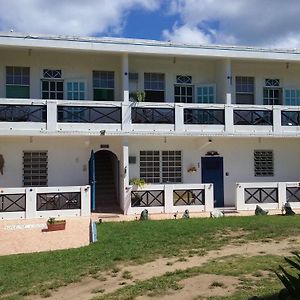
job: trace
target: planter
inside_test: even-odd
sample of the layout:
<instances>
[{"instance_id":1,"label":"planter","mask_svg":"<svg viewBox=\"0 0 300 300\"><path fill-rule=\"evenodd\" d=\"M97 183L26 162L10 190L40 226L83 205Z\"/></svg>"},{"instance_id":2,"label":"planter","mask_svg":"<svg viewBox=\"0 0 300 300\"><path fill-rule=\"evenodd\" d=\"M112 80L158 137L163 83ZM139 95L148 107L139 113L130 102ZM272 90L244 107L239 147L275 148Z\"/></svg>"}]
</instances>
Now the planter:
<instances>
[{"instance_id":1,"label":"planter","mask_svg":"<svg viewBox=\"0 0 300 300\"><path fill-rule=\"evenodd\" d=\"M66 222L66 220L63 220L59 221L55 221L52 223L47 222L47 229L44 229L41 231L45 232L54 231L65 230Z\"/></svg>"}]
</instances>

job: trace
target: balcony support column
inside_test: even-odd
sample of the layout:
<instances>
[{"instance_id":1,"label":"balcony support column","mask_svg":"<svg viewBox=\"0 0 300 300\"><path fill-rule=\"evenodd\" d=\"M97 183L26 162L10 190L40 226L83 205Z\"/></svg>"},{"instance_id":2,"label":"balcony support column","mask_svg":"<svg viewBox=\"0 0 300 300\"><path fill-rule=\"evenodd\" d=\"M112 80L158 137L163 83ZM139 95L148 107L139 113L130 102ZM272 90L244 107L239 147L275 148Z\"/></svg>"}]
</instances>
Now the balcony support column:
<instances>
[{"instance_id":1,"label":"balcony support column","mask_svg":"<svg viewBox=\"0 0 300 300\"><path fill-rule=\"evenodd\" d=\"M55 100L47 100L47 131L57 131L57 101Z\"/></svg>"},{"instance_id":2,"label":"balcony support column","mask_svg":"<svg viewBox=\"0 0 300 300\"><path fill-rule=\"evenodd\" d=\"M124 103L129 103L129 64L128 53L124 53L122 56L122 85L123 95L122 95Z\"/></svg>"},{"instance_id":3,"label":"balcony support column","mask_svg":"<svg viewBox=\"0 0 300 300\"><path fill-rule=\"evenodd\" d=\"M175 104L175 131L178 132L183 132L184 130L184 110L183 106L179 104Z\"/></svg>"},{"instance_id":4,"label":"balcony support column","mask_svg":"<svg viewBox=\"0 0 300 300\"><path fill-rule=\"evenodd\" d=\"M281 122L281 108L276 106L274 106L273 109L273 133L276 134L280 134L282 129Z\"/></svg>"},{"instance_id":5,"label":"balcony support column","mask_svg":"<svg viewBox=\"0 0 300 300\"><path fill-rule=\"evenodd\" d=\"M225 89L226 95L226 104L231 104L232 102L232 88L233 80L232 75L231 60L227 59L225 62L225 71L226 85Z\"/></svg>"},{"instance_id":6,"label":"balcony support column","mask_svg":"<svg viewBox=\"0 0 300 300\"><path fill-rule=\"evenodd\" d=\"M234 131L234 110L232 105L225 105L225 132L228 133L233 133Z\"/></svg>"},{"instance_id":7,"label":"balcony support column","mask_svg":"<svg viewBox=\"0 0 300 300\"><path fill-rule=\"evenodd\" d=\"M124 136L122 146L122 160L120 164L120 188L121 186L120 193L120 205L125 215L126 213L127 215L130 210L131 206L131 189L129 189L129 151L128 138Z\"/></svg>"}]
</instances>

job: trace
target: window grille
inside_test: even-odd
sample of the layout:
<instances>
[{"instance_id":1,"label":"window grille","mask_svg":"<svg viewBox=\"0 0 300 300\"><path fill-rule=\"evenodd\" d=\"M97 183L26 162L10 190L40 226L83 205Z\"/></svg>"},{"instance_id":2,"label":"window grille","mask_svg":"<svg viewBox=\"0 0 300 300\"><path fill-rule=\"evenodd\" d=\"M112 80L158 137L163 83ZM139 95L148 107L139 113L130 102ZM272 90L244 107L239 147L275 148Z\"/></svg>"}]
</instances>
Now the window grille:
<instances>
[{"instance_id":1,"label":"window grille","mask_svg":"<svg viewBox=\"0 0 300 300\"><path fill-rule=\"evenodd\" d=\"M165 75L162 73L144 73L144 86L145 90L151 90L160 91L164 91L165 87Z\"/></svg>"},{"instance_id":2,"label":"window grille","mask_svg":"<svg viewBox=\"0 0 300 300\"><path fill-rule=\"evenodd\" d=\"M47 186L48 182L48 152L46 151L24 151L23 154L23 185L26 186Z\"/></svg>"},{"instance_id":3,"label":"window grille","mask_svg":"<svg viewBox=\"0 0 300 300\"><path fill-rule=\"evenodd\" d=\"M170 182L175 183L173 182L180 183L182 180L182 176L181 155L181 151L162 151L162 182Z\"/></svg>"},{"instance_id":4,"label":"window grille","mask_svg":"<svg viewBox=\"0 0 300 300\"><path fill-rule=\"evenodd\" d=\"M254 153L254 172L256 177L265 177L274 176L274 168L273 155L273 151L271 150L255 150Z\"/></svg>"},{"instance_id":5,"label":"window grille","mask_svg":"<svg viewBox=\"0 0 300 300\"><path fill-rule=\"evenodd\" d=\"M192 84L192 76L188 75L177 75L176 78L176 83L183 84Z\"/></svg>"},{"instance_id":6,"label":"window grille","mask_svg":"<svg viewBox=\"0 0 300 300\"><path fill-rule=\"evenodd\" d=\"M268 87L280 87L280 79L265 79L265 86Z\"/></svg>"},{"instance_id":7,"label":"window grille","mask_svg":"<svg viewBox=\"0 0 300 300\"><path fill-rule=\"evenodd\" d=\"M53 79L61 79L62 77L62 71L60 70L44 69L43 72L43 76L44 78Z\"/></svg>"},{"instance_id":8,"label":"window grille","mask_svg":"<svg viewBox=\"0 0 300 300\"><path fill-rule=\"evenodd\" d=\"M140 151L140 178L145 180L146 182L153 183L159 183L160 181L160 156L159 151Z\"/></svg>"},{"instance_id":9,"label":"window grille","mask_svg":"<svg viewBox=\"0 0 300 300\"><path fill-rule=\"evenodd\" d=\"M158 183L162 182L166 183L170 182L175 183L182 182L182 162L181 151L140 151L140 178L144 179L147 183Z\"/></svg>"}]
</instances>

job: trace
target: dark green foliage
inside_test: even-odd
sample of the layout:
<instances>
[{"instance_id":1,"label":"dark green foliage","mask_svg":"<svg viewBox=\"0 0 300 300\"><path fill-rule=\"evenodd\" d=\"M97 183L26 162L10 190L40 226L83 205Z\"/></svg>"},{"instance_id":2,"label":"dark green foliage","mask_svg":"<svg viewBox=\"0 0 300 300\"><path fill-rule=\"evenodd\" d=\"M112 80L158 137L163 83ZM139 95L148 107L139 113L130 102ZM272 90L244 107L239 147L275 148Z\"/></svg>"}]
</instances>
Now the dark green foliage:
<instances>
[{"instance_id":1,"label":"dark green foliage","mask_svg":"<svg viewBox=\"0 0 300 300\"><path fill-rule=\"evenodd\" d=\"M294 252L295 257L294 260L285 257L286 262L293 268L293 270L288 272L288 271L281 266L279 266L280 271L281 269L282 275L277 272L275 272L278 277L281 281L287 290L290 296L291 297L287 299L300 299L300 258L299 254L295 253ZM294 274L292 273L297 273L298 274Z\"/></svg>"}]
</instances>

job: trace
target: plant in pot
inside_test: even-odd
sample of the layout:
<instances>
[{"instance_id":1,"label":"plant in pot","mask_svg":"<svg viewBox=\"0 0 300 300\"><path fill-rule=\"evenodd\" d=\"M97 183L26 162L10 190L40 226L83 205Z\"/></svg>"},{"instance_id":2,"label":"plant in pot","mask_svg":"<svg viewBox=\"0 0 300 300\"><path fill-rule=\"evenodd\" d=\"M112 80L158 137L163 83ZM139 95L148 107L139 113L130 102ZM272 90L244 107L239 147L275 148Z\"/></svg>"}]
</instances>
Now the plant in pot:
<instances>
[{"instance_id":1,"label":"plant in pot","mask_svg":"<svg viewBox=\"0 0 300 300\"><path fill-rule=\"evenodd\" d=\"M141 206L142 198L142 196L137 193L139 192L133 192L131 195L131 200L132 206L137 206L137 207ZM142 188L146 183L144 179L136 178L134 178L129 181L130 185L131 185L136 188L134 189Z\"/></svg>"},{"instance_id":2,"label":"plant in pot","mask_svg":"<svg viewBox=\"0 0 300 300\"><path fill-rule=\"evenodd\" d=\"M146 95L144 91L137 91L135 92L131 92L129 96L130 100L133 102L145 102L145 99Z\"/></svg>"},{"instance_id":3,"label":"plant in pot","mask_svg":"<svg viewBox=\"0 0 300 300\"><path fill-rule=\"evenodd\" d=\"M64 230L66 225L66 220L57 220L53 217L50 217L47 221L47 230L45 231L53 231Z\"/></svg>"}]
</instances>

